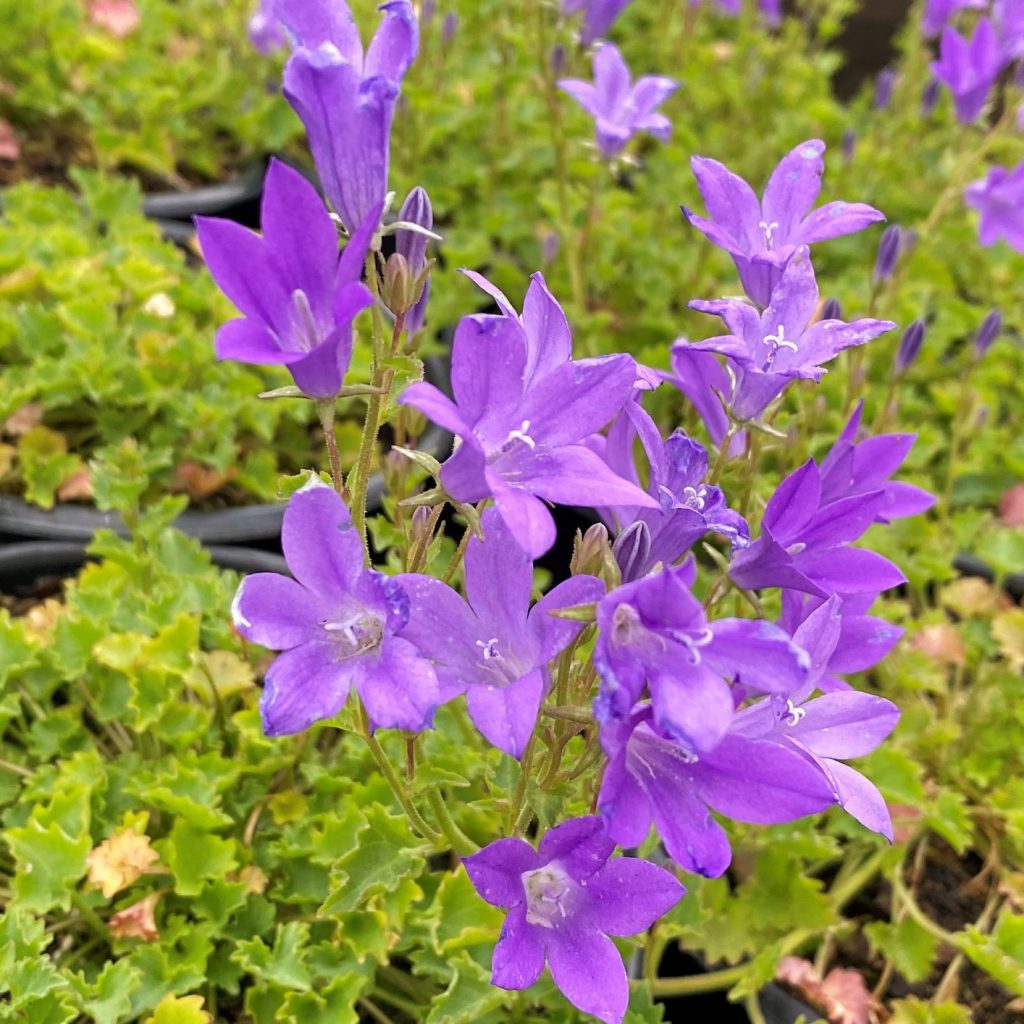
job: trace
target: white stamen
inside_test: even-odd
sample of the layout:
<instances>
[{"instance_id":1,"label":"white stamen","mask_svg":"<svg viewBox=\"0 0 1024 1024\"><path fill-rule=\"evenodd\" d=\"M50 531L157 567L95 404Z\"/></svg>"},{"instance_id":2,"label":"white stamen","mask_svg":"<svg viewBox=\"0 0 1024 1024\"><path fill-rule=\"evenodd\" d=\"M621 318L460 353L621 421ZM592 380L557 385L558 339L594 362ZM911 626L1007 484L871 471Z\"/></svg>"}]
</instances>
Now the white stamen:
<instances>
[{"instance_id":1,"label":"white stamen","mask_svg":"<svg viewBox=\"0 0 1024 1024\"><path fill-rule=\"evenodd\" d=\"M787 725L794 726L800 722L806 714L805 708L795 706L792 701L787 699L786 706L786 711L783 718Z\"/></svg>"},{"instance_id":2,"label":"white stamen","mask_svg":"<svg viewBox=\"0 0 1024 1024\"><path fill-rule=\"evenodd\" d=\"M773 249L773 230L779 227L779 223L774 221L769 223L760 220L759 226L763 232L768 249Z\"/></svg>"},{"instance_id":3,"label":"white stamen","mask_svg":"<svg viewBox=\"0 0 1024 1024\"><path fill-rule=\"evenodd\" d=\"M532 450L536 448L536 443L533 438L529 435L530 424L530 420L524 420L520 429L510 431L506 443L507 444L515 440L521 441L525 444Z\"/></svg>"},{"instance_id":4,"label":"white stamen","mask_svg":"<svg viewBox=\"0 0 1024 1024\"><path fill-rule=\"evenodd\" d=\"M487 641L478 640L474 643L481 649L483 660L488 661L502 658L497 648L499 641L495 636Z\"/></svg>"},{"instance_id":5,"label":"white stamen","mask_svg":"<svg viewBox=\"0 0 1024 1024\"><path fill-rule=\"evenodd\" d=\"M705 507L707 490L703 484L696 488L688 486L683 488L683 499L686 506L702 511Z\"/></svg>"},{"instance_id":6,"label":"white stamen","mask_svg":"<svg viewBox=\"0 0 1024 1024\"><path fill-rule=\"evenodd\" d=\"M763 338L763 342L771 348L766 358L766 368L771 367L774 362L778 350L784 348L788 349L794 352L798 352L798 347L796 343L785 338L784 325L777 325L777 333L767 335Z\"/></svg>"}]
</instances>

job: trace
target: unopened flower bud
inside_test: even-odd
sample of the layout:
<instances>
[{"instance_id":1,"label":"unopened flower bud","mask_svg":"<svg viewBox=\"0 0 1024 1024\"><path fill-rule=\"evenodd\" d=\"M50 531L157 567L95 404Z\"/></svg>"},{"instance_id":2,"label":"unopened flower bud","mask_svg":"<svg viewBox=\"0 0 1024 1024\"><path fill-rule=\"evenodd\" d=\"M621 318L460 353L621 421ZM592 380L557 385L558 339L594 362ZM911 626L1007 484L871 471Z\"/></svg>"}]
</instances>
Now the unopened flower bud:
<instances>
[{"instance_id":1,"label":"unopened flower bud","mask_svg":"<svg viewBox=\"0 0 1024 1024\"><path fill-rule=\"evenodd\" d=\"M874 108L879 111L887 109L890 104L897 75L893 68L885 68L877 76L875 82Z\"/></svg>"},{"instance_id":2,"label":"unopened flower bud","mask_svg":"<svg viewBox=\"0 0 1024 1024\"><path fill-rule=\"evenodd\" d=\"M823 302L819 320L830 320L835 319L837 320L842 318L842 310L839 302L836 298L832 297Z\"/></svg>"},{"instance_id":3,"label":"unopened flower bud","mask_svg":"<svg viewBox=\"0 0 1024 1024\"><path fill-rule=\"evenodd\" d=\"M426 256L428 239L424 235L408 230L398 231L395 249L405 257L414 283L411 307L407 311L405 326L410 339L423 327L430 289ZM421 187L416 187L410 192L401 209L398 219L415 224L428 230L433 229L433 215L432 206L428 193Z\"/></svg>"},{"instance_id":4,"label":"unopened flower bud","mask_svg":"<svg viewBox=\"0 0 1024 1024\"><path fill-rule=\"evenodd\" d=\"M1002 315L998 309L993 309L986 316L978 328L973 343L975 358L982 359L998 336L1002 328Z\"/></svg>"},{"instance_id":5,"label":"unopened flower bud","mask_svg":"<svg viewBox=\"0 0 1024 1024\"><path fill-rule=\"evenodd\" d=\"M567 61L566 49L563 44L558 44L553 47L551 55L551 66L553 77L557 79L564 77L566 69Z\"/></svg>"},{"instance_id":6,"label":"unopened flower bud","mask_svg":"<svg viewBox=\"0 0 1024 1024\"><path fill-rule=\"evenodd\" d=\"M424 30L430 23L436 15L437 11L437 5L436 0L424 0L421 10L420 19L420 25Z\"/></svg>"},{"instance_id":7,"label":"unopened flower bud","mask_svg":"<svg viewBox=\"0 0 1024 1024\"><path fill-rule=\"evenodd\" d=\"M916 320L908 326L901 339L894 361L894 370L897 375L903 375L918 357L925 338L926 328L923 320Z\"/></svg>"},{"instance_id":8,"label":"unopened flower bud","mask_svg":"<svg viewBox=\"0 0 1024 1024\"><path fill-rule=\"evenodd\" d=\"M428 541L427 533L433 510L426 506L417 506L413 512L410 523L410 549L415 550L423 547Z\"/></svg>"},{"instance_id":9,"label":"unopened flower bud","mask_svg":"<svg viewBox=\"0 0 1024 1024\"><path fill-rule=\"evenodd\" d=\"M901 251L903 234L901 228L895 224L889 226L883 233L879 245L874 269L872 275L872 282L876 286L890 278L894 271Z\"/></svg>"},{"instance_id":10,"label":"unopened flower bud","mask_svg":"<svg viewBox=\"0 0 1024 1024\"><path fill-rule=\"evenodd\" d=\"M541 262L543 266L547 266L554 262L557 257L560 247L560 239L558 234L554 232L548 232L545 236L542 242L541 253Z\"/></svg>"},{"instance_id":11,"label":"unopened flower bud","mask_svg":"<svg viewBox=\"0 0 1024 1024\"><path fill-rule=\"evenodd\" d=\"M414 303L413 286L413 276L406 258L399 252L394 252L386 261L384 274L383 297L388 308L398 317L407 313Z\"/></svg>"},{"instance_id":12,"label":"unopened flower bud","mask_svg":"<svg viewBox=\"0 0 1024 1024\"><path fill-rule=\"evenodd\" d=\"M451 11L446 14L442 24L442 41L445 46L450 45L457 33L459 22L458 13Z\"/></svg>"},{"instance_id":13,"label":"unopened flower bud","mask_svg":"<svg viewBox=\"0 0 1024 1024\"><path fill-rule=\"evenodd\" d=\"M842 138L841 149L843 155L846 162L850 162L853 158L856 142L856 135L853 131L848 129L844 133Z\"/></svg>"},{"instance_id":14,"label":"unopened flower bud","mask_svg":"<svg viewBox=\"0 0 1024 1024\"><path fill-rule=\"evenodd\" d=\"M607 530L604 524L596 523L589 527L584 534L577 533L572 557L570 561L570 571L572 575L594 575L605 579L612 585L618 585L618 569L615 562ZM609 568L613 571L614 579L608 579Z\"/></svg>"},{"instance_id":15,"label":"unopened flower bud","mask_svg":"<svg viewBox=\"0 0 1024 1024\"><path fill-rule=\"evenodd\" d=\"M990 411L988 406L983 404L978 407L974 415L974 429L980 431L987 425L989 419Z\"/></svg>"},{"instance_id":16,"label":"unopened flower bud","mask_svg":"<svg viewBox=\"0 0 1024 1024\"><path fill-rule=\"evenodd\" d=\"M941 91L941 83L936 79L932 79L923 91L921 99L921 115L928 118L936 108Z\"/></svg>"},{"instance_id":17,"label":"unopened flower bud","mask_svg":"<svg viewBox=\"0 0 1024 1024\"><path fill-rule=\"evenodd\" d=\"M618 535L612 549L625 582L631 582L641 577L645 572L650 555L651 541L650 532L646 523L638 519Z\"/></svg>"}]
</instances>

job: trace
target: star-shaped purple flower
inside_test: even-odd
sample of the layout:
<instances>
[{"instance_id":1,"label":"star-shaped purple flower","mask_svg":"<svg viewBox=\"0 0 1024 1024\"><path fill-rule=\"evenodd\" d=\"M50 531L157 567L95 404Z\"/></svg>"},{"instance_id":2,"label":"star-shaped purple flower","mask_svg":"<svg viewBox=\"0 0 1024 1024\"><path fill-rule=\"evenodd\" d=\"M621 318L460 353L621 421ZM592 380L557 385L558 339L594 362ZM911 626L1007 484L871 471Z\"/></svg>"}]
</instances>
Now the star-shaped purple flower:
<instances>
[{"instance_id":1,"label":"star-shaped purple flower","mask_svg":"<svg viewBox=\"0 0 1024 1024\"><path fill-rule=\"evenodd\" d=\"M251 363L287 365L298 387L312 399L336 397L350 362L352 350L352 322L358 313L373 303L372 295L359 279L379 208L349 241L339 259L337 231L316 190L296 171L274 159L267 172L261 210L263 237L227 219L195 217L200 244L208 266L219 287L244 315L220 327L216 339L217 357Z\"/></svg>"},{"instance_id":2,"label":"star-shaped purple flower","mask_svg":"<svg viewBox=\"0 0 1024 1024\"><path fill-rule=\"evenodd\" d=\"M710 877L720 876L730 864L731 850L724 829L710 814L711 809L735 820L756 824L781 823L822 811L838 799L830 779L811 756L773 738L759 739L730 731L710 753L697 755L674 740L654 723L651 707L641 705L626 720L602 726L601 743L609 759L597 803L609 835L622 847L638 847L644 842L653 823L670 857L685 869Z\"/></svg>"},{"instance_id":3,"label":"star-shaped purple flower","mask_svg":"<svg viewBox=\"0 0 1024 1024\"><path fill-rule=\"evenodd\" d=\"M598 455L581 442L613 419L631 395L638 372L633 358L623 354L575 361L571 359L572 340L566 316L539 274L533 275L521 318L504 295L478 274L465 272L499 304L503 314L464 317L456 331L452 354L453 401L429 383L417 383L406 389L400 399L457 436L462 441L440 471L441 484L457 502L476 502L491 496L515 540L533 558L541 556L555 540L554 520L541 499L561 504L588 506L619 505L655 507L657 503L636 485L614 474Z\"/></svg>"},{"instance_id":4,"label":"star-shaped purple flower","mask_svg":"<svg viewBox=\"0 0 1024 1024\"><path fill-rule=\"evenodd\" d=\"M349 231L354 231L386 197L388 180L391 126L401 82L418 49L418 25L410 0L391 0L380 7L385 15L365 55L357 27L345 0L277 0L277 15L288 30L296 47L284 70L284 93L304 124L320 179L329 201Z\"/></svg>"},{"instance_id":5,"label":"star-shaped purple flower","mask_svg":"<svg viewBox=\"0 0 1024 1024\"><path fill-rule=\"evenodd\" d=\"M907 483L889 479L903 464L917 438L912 434L894 434L878 435L857 441L864 404L860 402L836 442L820 464L821 504L826 505L843 498L880 491L885 495L884 503L876 514L875 522L884 523L924 513L936 503L936 497L923 489Z\"/></svg>"},{"instance_id":6,"label":"star-shaped purple flower","mask_svg":"<svg viewBox=\"0 0 1024 1024\"><path fill-rule=\"evenodd\" d=\"M653 717L659 728L692 753L701 755L714 749L729 729L736 700L735 683L747 690L787 695L803 686L809 669L806 655L779 626L765 621L730 618L708 621L703 606L690 592L694 574L692 562L627 584L609 593L598 605L597 622L600 630L593 657L601 682L594 710L599 721L624 720L647 689L651 697Z\"/></svg>"},{"instance_id":7,"label":"star-shaped purple flower","mask_svg":"<svg viewBox=\"0 0 1024 1024\"><path fill-rule=\"evenodd\" d=\"M581 11L585 12L583 24L580 34L580 41L583 46L589 46L597 40L605 36L622 11L628 4L630 0L563 0L562 9L564 15L573 15Z\"/></svg>"},{"instance_id":8,"label":"star-shaped purple flower","mask_svg":"<svg viewBox=\"0 0 1024 1024\"><path fill-rule=\"evenodd\" d=\"M769 698L739 712L733 724L733 732L754 739L778 743L809 755L832 781L840 805L866 827L883 835L891 842L893 837L891 820L884 801L874 784L842 761L863 756L877 748L896 726L901 712L892 702L876 696L847 689L807 700L820 681L842 638L841 602L835 597L814 610L798 628L794 639L806 649L811 658L813 672L803 690L786 700Z\"/></svg>"},{"instance_id":9,"label":"star-shaped purple flower","mask_svg":"<svg viewBox=\"0 0 1024 1024\"><path fill-rule=\"evenodd\" d=\"M702 157L692 157L691 166L709 215L706 219L683 207L685 217L711 241L732 256L747 295L761 308L767 305L789 259L798 247L858 231L885 218L879 211L865 204L836 201L810 211L820 192L825 144L813 138L796 146L773 171L760 202L748 183L717 161Z\"/></svg>"},{"instance_id":10,"label":"star-shaped purple flower","mask_svg":"<svg viewBox=\"0 0 1024 1024\"><path fill-rule=\"evenodd\" d=\"M434 669L409 641L397 636L409 617L408 597L398 580L365 568L363 544L342 498L315 478L291 498L283 520L282 545L292 577L263 572L244 578L231 606L235 627L248 641L282 652L267 671L260 707L266 733L273 736L295 733L338 713L353 686L365 705L373 726L418 731L428 726L440 697Z\"/></svg>"},{"instance_id":11,"label":"star-shaped purple flower","mask_svg":"<svg viewBox=\"0 0 1024 1024\"><path fill-rule=\"evenodd\" d=\"M573 79L562 79L558 85L578 102L595 120L598 149L605 160L611 161L619 156L630 139L638 132L646 132L663 141L669 137L671 124L666 116L655 112L657 107L680 86L674 80L660 76L645 76L632 83L630 72L618 48L606 42L595 53L593 59L594 83Z\"/></svg>"},{"instance_id":12,"label":"star-shaped purple flower","mask_svg":"<svg viewBox=\"0 0 1024 1024\"><path fill-rule=\"evenodd\" d=\"M715 532L727 537L734 546L744 546L749 540L749 528L742 516L728 508L722 489L704 483L708 470L708 457L705 449L678 429L664 442L654 422L636 400L626 404L601 447L604 459L614 471L624 478L639 482L634 456L634 441L639 436L649 464L647 491L660 504L658 509L617 508L603 510L605 519L617 533L614 549L624 582L631 582L651 572L657 565L672 566L706 533Z\"/></svg>"},{"instance_id":13,"label":"star-shaped purple flower","mask_svg":"<svg viewBox=\"0 0 1024 1024\"><path fill-rule=\"evenodd\" d=\"M610 859L616 844L605 834L600 817L570 819L544 834L536 851L522 839L502 838L462 861L471 880L485 902L508 911L492 960L492 983L509 990L525 989L537 981L547 961L555 984L575 1007L609 1024L620 1023L628 1007L629 985L622 958L608 935L629 936L645 931L680 900L686 890L670 872L648 861L626 857Z\"/></svg>"},{"instance_id":14,"label":"star-shaped purple flower","mask_svg":"<svg viewBox=\"0 0 1024 1024\"><path fill-rule=\"evenodd\" d=\"M840 320L813 320L818 306L819 293L807 246L796 249L771 294L770 303L762 313L744 301L731 299L690 301L691 308L722 317L731 334L692 344L693 352L716 352L726 356L735 369L735 382L730 401L733 418L738 421L754 420L793 379L819 380L826 372L823 365L847 348L864 344L896 326L893 322L867 318L847 323Z\"/></svg>"},{"instance_id":15,"label":"star-shaped purple flower","mask_svg":"<svg viewBox=\"0 0 1024 1024\"><path fill-rule=\"evenodd\" d=\"M514 757L520 758L532 733L544 695L550 687L549 663L576 638L584 624L551 616L552 610L600 600L605 587L593 576L575 576L561 583L530 609L533 574L532 560L516 543L498 513L491 508L481 517L485 540L471 539L465 553L465 586L468 602L443 582L423 575L409 574L395 577L410 597L409 618L400 633L434 664L445 701L465 692L470 717L490 743Z\"/></svg>"},{"instance_id":16,"label":"star-shaped purple flower","mask_svg":"<svg viewBox=\"0 0 1024 1024\"><path fill-rule=\"evenodd\" d=\"M958 119L963 123L970 123L976 120L982 112L989 94L1005 64L1004 58L994 26L988 18L980 18L970 40L963 39L951 26L946 26L941 34L939 60L930 65L934 76L948 87L953 96Z\"/></svg>"},{"instance_id":17,"label":"star-shaped purple flower","mask_svg":"<svg viewBox=\"0 0 1024 1024\"><path fill-rule=\"evenodd\" d=\"M823 499L821 471L812 459L784 479L764 509L761 537L734 555L728 573L735 584L749 590L776 587L801 591L825 598L830 595L869 594L874 596L906 581L897 566L872 550L850 547L884 511L888 501L885 489L859 493L826 503Z\"/></svg>"},{"instance_id":18,"label":"star-shaped purple flower","mask_svg":"<svg viewBox=\"0 0 1024 1024\"><path fill-rule=\"evenodd\" d=\"M1001 239L1006 241L1016 251L1024 253L1024 161L1012 169L999 166L991 167L986 178L975 182L969 186L965 193L966 204L980 212L979 237L982 246L991 246Z\"/></svg>"}]
</instances>

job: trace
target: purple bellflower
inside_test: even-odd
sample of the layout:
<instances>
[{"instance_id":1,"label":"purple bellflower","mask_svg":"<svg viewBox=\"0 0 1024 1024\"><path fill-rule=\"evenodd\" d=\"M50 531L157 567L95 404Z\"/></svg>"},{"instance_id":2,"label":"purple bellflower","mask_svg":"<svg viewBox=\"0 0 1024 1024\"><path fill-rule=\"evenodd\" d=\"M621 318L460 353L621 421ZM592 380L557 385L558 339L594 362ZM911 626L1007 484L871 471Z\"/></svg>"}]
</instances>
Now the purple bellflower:
<instances>
[{"instance_id":1,"label":"purple bellflower","mask_svg":"<svg viewBox=\"0 0 1024 1024\"><path fill-rule=\"evenodd\" d=\"M735 371L735 381L730 404L733 418L739 421L755 419L793 379L819 380L826 371L822 365L849 347L862 345L896 326L893 322L873 319L862 319L848 323L836 320L812 320L817 310L819 294L807 247L801 245L794 253L772 293L769 305L762 313L746 302L732 299L689 302L692 308L721 317L731 333L691 345L693 351L716 352L727 356Z\"/></svg>"},{"instance_id":2,"label":"purple bellflower","mask_svg":"<svg viewBox=\"0 0 1024 1024\"><path fill-rule=\"evenodd\" d=\"M922 25L923 32L928 37L938 36L956 13L963 9L984 10L988 4L988 0L927 0Z\"/></svg>"},{"instance_id":3,"label":"purple bellflower","mask_svg":"<svg viewBox=\"0 0 1024 1024\"><path fill-rule=\"evenodd\" d=\"M656 507L657 503L635 484L619 477L582 441L612 420L631 396L638 370L632 357L623 355L572 361L572 340L567 318L539 273L532 276L521 318L504 295L479 275L466 271L467 275L496 301L503 314L468 316L459 323L453 344L452 377L454 401L427 382L408 387L400 399L457 436L462 441L440 470L440 482L457 502L476 502L491 496L517 543L534 559L549 550L555 539L554 521L543 501L586 506L625 505Z\"/></svg>"},{"instance_id":4,"label":"purple bellflower","mask_svg":"<svg viewBox=\"0 0 1024 1024\"><path fill-rule=\"evenodd\" d=\"M898 519L922 514L936 503L935 496L921 488L904 482L889 479L903 463L917 439L915 434L891 434L877 435L856 441L864 408L861 401L818 469L821 489L820 504L824 506L847 498L881 492L884 498L876 512L874 522L886 524Z\"/></svg>"},{"instance_id":5,"label":"purple bellflower","mask_svg":"<svg viewBox=\"0 0 1024 1024\"><path fill-rule=\"evenodd\" d=\"M418 731L428 726L439 700L439 687L433 667L410 642L397 636L409 616L409 598L396 579L365 568L363 544L340 495L316 478L292 496L283 518L282 543L287 564L295 578L261 572L244 578L231 606L235 628L249 641L282 652L267 671L260 707L266 733L273 736L295 733L338 713L353 686L363 701L373 727Z\"/></svg>"},{"instance_id":6,"label":"purple bellflower","mask_svg":"<svg viewBox=\"0 0 1024 1024\"><path fill-rule=\"evenodd\" d=\"M403 256L413 277L418 277L426 267L427 239L425 235L408 230L399 230L396 239L396 251ZM418 225L429 230L433 228L433 214L432 205L426 190L417 186L408 195L399 214L399 220ZM424 285L423 291L416 303L407 313L405 319L405 329L411 338L423 328L430 289L429 277Z\"/></svg>"},{"instance_id":7,"label":"purple bellflower","mask_svg":"<svg viewBox=\"0 0 1024 1024\"><path fill-rule=\"evenodd\" d=\"M980 18L969 41L960 36L952 27L948 26L942 31L939 60L932 63L931 69L936 78L948 87L953 96L957 117L963 123L971 123L979 117L985 106L986 100L1005 63L994 26L988 18Z\"/></svg>"},{"instance_id":8,"label":"purple bellflower","mask_svg":"<svg viewBox=\"0 0 1024 1024\"><path fill-rule=\"evenodd\" d=\"M548 663L565 649L580 632L584 624L551 616L551 610L598 601L604 595L604 586L593 576L575 576L557 586L531 609L532 561L514 540L498 513L491 508L481 518L485 539L471 538L465 554L465 585L468 602L442 581L423 575L409 574L396 577L410 598L409 620L400 633L434 664L444 701L466 692L469 715L485 737L494 745L515 758L521 757L535 725L541 702L551 683Z\"/></svg>"},{"instance_id":9,"label":"purple bellflower","mask_svg":"<svg viewBox=\"0 0 1024 1024\"><path fill-rule=\"evenodd\" d=\"M771 175L760 202L748 183L717 161L695 156L690 163L709 215L703 218L685 207L681 208L687 219L711 241L732 256L747 295L760 307L767 306L784 268L798 247L856 232L884 218L880 212L866 204L835 201L811 211L820 191L825 143L814 138L800 144L784 157Z\"/></svg>"},{"instance_id":10,"label":"purple bellflower","mask_svg":"<svg viewBox=\"0 0 1024 1024\"><path fill-rule=\"evenodd\" d=\"M536 851L522 839L502 838L462 861L472 882L485 902L508 911L492 960L492 984L508 990L522 990L537 982L547 961L555 984L575 1007L609 1024L620 1024L628 1006L629 984L621 956L609 936L629 936L645 931L682 898L686 890L670 872L650 862L634 857L610 858L616 844L606 836L600 817L570 819L545 833Z\"/></svg>"},{"instance_id":11,"label":"purple bellflower","mask_svg":"<svg viewBox=\"0 0 1024 1024\"><path fill-rule=\"evenodd\" d=\"M663 76L645 76L632 83L629 70L618 48L605 42L595 53L593 59L594 83L573 79L563 79L557 84L578 102L595 120L598 149L605 160L611 161L617 158L631 138L638 132L646 132L663 141L669 137L671 125L667 117L655 112L657 107L680 86L676 82Z\"/></svg>"},{"instance_id":12,"label":"purple bellflower","mask_svg":"<svg viewBox=\"0 0 1024 1024\"><path fill-rule=\"evenodd\" d=\"M588 46L606 35L614 22L628 4L630 0L563 0L562 11L565 16L573 15L581 11L585 12L579 40L583 46Z\"/></svg>"},{"instance_id":13,"label":"purple bellflower","mask_svg":"<svg viewBox=\"0 0 1024 1024\"><path fill-rule=\"evenodd\" d=\"M654 723L650 706L640 706L624 721L602 726L601 743L609 759L598 798L598 808L610 837L623 847L638 847L646 840L652 822L670 857L686 870L710 877L720 876L730 864L731 852L725 831L709 812L713 810L735 820L756 824L782 823L823 810L838 800L833 784L812 757L771 737L760 739L729 731L711 752L700 756L681 746Z\"/></svg>"},{"instance_id":14,"label":"purple bellflower","mask_svg":"<svg viewBox=\"0 0 1024 1024\"><path fill-rule=\"evenodd\" d=\"M993 20L996 27L1005 60L1009 62L1024 57L1024 5L1018 0L995 0L992 10Z\"/></svg>"},{"instance_id":15,"label":"purple bellflower","mask_svg":"<svg viewBox=\"0 0 1024 1024\"><path fill-rule=\"evenodd\" d=\"M692 754L704 754L714 749L729 729L735 704L733 683L757 692L787 694L803 686L809 668L806 655L779 626L765 621L730 618L709 621L700 602L689 591L695 574L691 562L619 587L604 598L597 607L599 634L593 659L601 681L594 712L600 722L625 719L644 694L645 685L651 696L653 718L659 729Z\"/></svg>"},{"instance_id":16,"label":"purple bellflower","mask_svg":"<svg viewBox=\"0 0 1024 1024\"><path fill-rule=\"evenodd\" d=\"M895 729L900 713L896 706L883 698L850 690L829 693L809 700L841 637L840 599L832 598L809 615L796 632L794 639L809 652L813 668L811 676L803 690L788 699L769 698L738 712L732 731L752 739L773 741L809 755L830 779L838 797L838 803L867 828L893 840L892 823L884 801L876 787L862 775L843 763L843 759L861 757L873 751Z\"/></svg>"},{"instance_id":17,"label":"purple bellflower","mask_svg":"<svg viewBox=\"0 0 1024 1024\"><path fill-rule=\"evenodd\" d=\"M276 0L260 0L249 21L248 30L250 40L257 51L268 56L287 45L287 38L276 12Z\"/></svg>"},{"instance_id":18,"label":"purple bellflower","mask_svg":"<svg viewBox=\"0 0 1024 1024\"><path fill-rule=\"evenodd\" d=\"M850 547L884 511L889 501L884 489L853 494L825 503L821 470L812 459L784 479L768 503L763 516L761 537L733 555L729 575L737 586L750 590L772 587L801 591L823 597L835 594L877 594L905 582L905 577L893 563L873 551ZM836 481L844 481L844 475L837 473Z\"/></svg>"},{"instance_id":19,"label":"purple bellflower","mask_svg":"<svg viewBox=\"0 0 1024 1024\"><path fill-rule=\"evenodd\" d=\"M365 55L356 24L345 0L277 0L277 14L288 30L296 47L284 71L284 93L304 124L323 188L335 212L349 231L354 232L385 199L387 192L391 125L401 82L418 49L418 25L410 0L391 0L380 7L385 15Z\"/></svg>"},{"instance_id":20,"label":"purple bellflower","mask_svg":"<svg viewBox=\"0 0 1024 1024\"><path fill-rule=\"evenodd\" d=\"M966 189L965 198L966 204L980 213L979 238L982 246L990 246L1002 239L1018 252L1024 253L1024 161L1011 170L1000 166L991 167L986 178L976 181Z\"/></svg>"},{"instance_id":21,"label":"purple bellflower","mask_svg":"<svg viewBox=\"0 0 1024 1024\"><path fill-rule=\"evenodd\" d=\"M639 482L633 455L634 441L639 436L649 464L648 492L659 504L659 509L616 508L603 510L604 519L618 534L613 548L624 582L631 582L649 573L660 563L667 567L674 565L705 533L715 532L727 537L734 546L744 546L749 540L749 528L742 516L728 508L722 489L704 483L709 468L706 450L678 429L664 442L655 423L635 400L626 404L603 443L603 457L610 467L623 478Z\"/></svg>"},{"instance_id":22,"label":"purple bellflower","mask_svg":"<svg viewBox=\"0 0 1024 1024\"><path fill-rule=\"evenodd\" d=\"M352 320L374 301L370 292L360 281L367 250L380 215L380 206L371 212L339 257L337 229L316 190L296 171L274 159L267 172L261 211L263 237L227 219L196 217L196 227L204 256L215 282L244 315L221 326L216 336L217 357L259 364L286 364L298 387L311 398L333 398L338 392L352 356Z\"/></svg>"},{"instance_id":23,"label":"purple bellflower","mask_svg":"<svg viewBox=\"0 0 1024 1024\"><path fill-rule=\"evenodd\" d=\"M851 689L843 675L866 671L879 663L888 655L905 631L883 619L865 614L875 595L854 595L843 598L832 596L825 601L812 595L786 590L782 596L782 613L778 623L811 658L811 671L804 689L807 694L815 688L825 693ZM825 603L831 607L825 618L810 622Z\"/></svg>"}]
</instances>

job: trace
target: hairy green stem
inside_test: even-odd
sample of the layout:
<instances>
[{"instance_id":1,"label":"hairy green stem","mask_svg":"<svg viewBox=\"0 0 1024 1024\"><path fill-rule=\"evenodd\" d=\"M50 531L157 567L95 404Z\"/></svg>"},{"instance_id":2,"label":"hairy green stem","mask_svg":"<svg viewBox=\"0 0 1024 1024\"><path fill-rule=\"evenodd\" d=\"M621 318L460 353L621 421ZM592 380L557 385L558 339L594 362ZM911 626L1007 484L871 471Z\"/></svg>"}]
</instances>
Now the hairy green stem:
<instances>
[{"instance_id":1,"label":"hairy green stem","mask_svg":"<svg viewBox=\"0 0 1024 1024\"><path fill-rule=\"evenodd\" d=\"M440 792L437 788L431 788L428 792L428 799L442 833L456 853L461 857L468 856L476 852L479 848L459 827L451 815Z\"/></svg>"}]
</instances>

